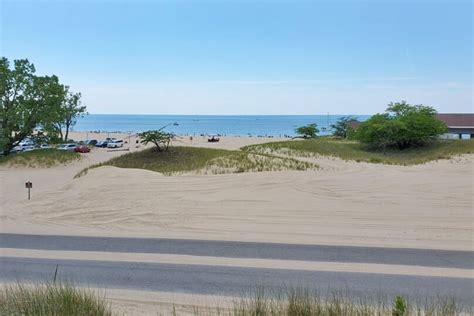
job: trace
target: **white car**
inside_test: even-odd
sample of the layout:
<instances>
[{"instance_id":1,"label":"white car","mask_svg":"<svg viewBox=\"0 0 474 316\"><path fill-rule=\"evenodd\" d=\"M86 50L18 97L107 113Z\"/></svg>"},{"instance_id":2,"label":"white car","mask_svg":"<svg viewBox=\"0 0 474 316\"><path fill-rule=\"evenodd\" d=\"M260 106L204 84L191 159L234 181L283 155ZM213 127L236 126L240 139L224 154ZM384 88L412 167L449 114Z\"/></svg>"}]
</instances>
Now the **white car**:
<instances>
[{"instance_id":1,"label":"white car","mask_svg":"<svg viewBox=\"0 0 474 316\"><path fill-rule=\"evenodd\" d=\"M28 139L25 139L21 141L18 145L22 147L30 146L34 146L34 144L32 140Z\"/></svg>"},{"instance_id":2,"label":"white car","mask_svg":"<svg viewBox=\"0 0 474 316\"><path fill-rule=\"evenodd\" d=\"M116 139L109 141L107 144L107 148L116 148L123 147L123 141L121 140L114 140Z\"/></svg>"},{"instance_id":3,"label":"white car","mask_svg":"<svg viewBox=\"0 0 474 316\"><path fill-rule=\"evenodd\" d=\"M13 152L17 152L30 151L35 149L33 143L27 142L21 142L21 143L13 148Z\"/></svg>"},{"instance_id":4,"label":"white car","mask_svg":"<svg viewBox=\"0 0 474 316\"><path fill-rule=\"evenodd\" d=\"M61 150L65 150L74 151L77 146L78 145L70 143L68 144L62 144L57 147L57 149Z\"/></svg>"},{"instance_id":5,"label":"white car","mask_svg":"<svg viewBox=\"0 0 474 316\"><path fill-rule=\"evenodd\" d=\"M31 145L25 145L27 146L22 146L24 152L29 151L35 150L36 148L35 146Z\"/></svg>"}]
</instances>

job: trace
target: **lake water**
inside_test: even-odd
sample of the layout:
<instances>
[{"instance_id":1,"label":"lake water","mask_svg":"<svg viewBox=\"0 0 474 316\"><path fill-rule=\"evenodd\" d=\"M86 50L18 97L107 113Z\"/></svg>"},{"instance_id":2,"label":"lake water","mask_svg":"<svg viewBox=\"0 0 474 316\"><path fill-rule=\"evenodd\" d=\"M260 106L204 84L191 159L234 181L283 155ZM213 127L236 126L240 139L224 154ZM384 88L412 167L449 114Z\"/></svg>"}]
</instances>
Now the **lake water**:
<instances>
[{"instance_id":1,"label":"lake water","mask_svg":"<svg viewBox=\"0 0 474 316\"><path fill-rule=\"evenodd\" d=\"M273 136L277 137L287 135L291 136L295 135L295 128L301 126L312 123L316 123L322 134L330 134L330 125L335 123L342 115L310 115L280 116L270 116L264 115L260 116L242 115L223 116L219 115L147 115L91 114L79 119L74 127L74 131L90 131L113 132L140 132L148 130L158 129L163 126L170 124L165 130L171 132L182 135L219 134L233 136ZM353 115L362 122L371 116L366 115Z\"/></svg>"}]
</instances>

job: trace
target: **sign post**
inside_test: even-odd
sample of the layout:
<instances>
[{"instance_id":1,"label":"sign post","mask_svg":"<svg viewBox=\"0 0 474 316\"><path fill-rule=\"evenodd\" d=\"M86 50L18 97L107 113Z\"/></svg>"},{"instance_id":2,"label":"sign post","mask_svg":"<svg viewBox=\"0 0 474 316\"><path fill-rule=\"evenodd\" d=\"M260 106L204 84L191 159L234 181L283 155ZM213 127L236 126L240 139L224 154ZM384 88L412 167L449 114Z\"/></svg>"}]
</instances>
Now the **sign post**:
<instances>
[{"instance_id":1,"label":"sign post","mask_svg":"<svg viewBox=\"0 0 474 316\"><path fill-rule=\"evenodd\" d=\"M29 181L25 183L25 188L29 189L28 190L28 200L30 200L30 191L32 188L32 182Z\"/></svg>"}]
</instances>

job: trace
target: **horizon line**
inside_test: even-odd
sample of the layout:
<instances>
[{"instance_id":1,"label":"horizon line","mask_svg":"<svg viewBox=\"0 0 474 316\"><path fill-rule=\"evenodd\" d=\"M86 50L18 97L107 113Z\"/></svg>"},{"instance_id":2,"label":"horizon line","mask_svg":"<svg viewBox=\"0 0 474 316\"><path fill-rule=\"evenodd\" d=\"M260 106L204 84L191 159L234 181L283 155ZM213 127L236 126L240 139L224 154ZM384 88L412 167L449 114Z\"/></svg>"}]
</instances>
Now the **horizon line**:
<instances>
[{"instance_id":1,"label":"horizon line","mask_svg":"<svg viewBox=\"0 0 474 316\"><path fill-rule=\"evenodd\" d=\"M328 116L326 115L335 116L369 116L375 114L353 114L343 113L345 114L338 113L304 114L169 114L147 113L87 113L87 115L148 115L171 116Z\"/></svg>"}]
</instances>

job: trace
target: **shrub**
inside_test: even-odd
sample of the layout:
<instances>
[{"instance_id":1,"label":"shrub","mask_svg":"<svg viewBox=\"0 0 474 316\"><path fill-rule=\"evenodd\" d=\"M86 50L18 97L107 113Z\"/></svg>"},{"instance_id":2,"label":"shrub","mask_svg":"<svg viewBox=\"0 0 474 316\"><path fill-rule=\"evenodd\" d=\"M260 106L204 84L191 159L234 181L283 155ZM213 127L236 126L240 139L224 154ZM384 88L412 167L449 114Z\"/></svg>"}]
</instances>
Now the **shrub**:
<instances>
[{"instance_id":1,"label":"shrub","mask_svg":"<svg viewBox=\"0 0 474 316\"><path fill-rule=\"evenodd\" d=\"M407 302L405 298L401 296L396 296L393 303L393 308L392 315L395 316L402 316L406 315L407 311Z\"/></svg>"},{"instance_id":2,"label":"shrub","mask_svg":"<svg viewBox=\"0 0 474 316\"><path fill-rule=\"evenodd\" d=\"M399 103L391 103L388 107L385 113L372 116L369 120L363 122L357 130L355 137L356 139L373 147L383 149L384 151L388 148L394 148L403 149L425 145L429 142L434 140L447 131L446 125L435 117L436 112L432 107L420 105L410 105L403 101Z\"/></svg>"}]
</instances>

